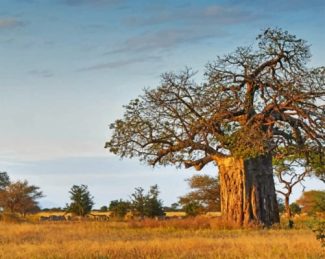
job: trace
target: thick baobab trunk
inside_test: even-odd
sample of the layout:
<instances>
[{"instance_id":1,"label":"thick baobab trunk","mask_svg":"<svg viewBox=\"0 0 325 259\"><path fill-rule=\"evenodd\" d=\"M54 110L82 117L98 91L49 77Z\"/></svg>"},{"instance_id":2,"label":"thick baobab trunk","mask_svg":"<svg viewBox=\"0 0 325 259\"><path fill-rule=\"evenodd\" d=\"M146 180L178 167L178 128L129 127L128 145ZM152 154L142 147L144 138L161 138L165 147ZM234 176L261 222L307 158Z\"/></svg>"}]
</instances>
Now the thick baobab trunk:
<instances>
[{"instance_id":1,"label":"thick baobab trunk","mask_svg":"<svg viewBox=\"0 0 325 259\"><path fill-rule=\"evenodd\" d=\"M217 160L219 170L221 189L221 211L224 218L229 222L241 225L247 225L252 223L265 225L268 226L279 222L279 216L273 177L272 162L272 156L260 156L258 157L245 160L232 157L222 158Z\"/></svg>"}]
</instances>

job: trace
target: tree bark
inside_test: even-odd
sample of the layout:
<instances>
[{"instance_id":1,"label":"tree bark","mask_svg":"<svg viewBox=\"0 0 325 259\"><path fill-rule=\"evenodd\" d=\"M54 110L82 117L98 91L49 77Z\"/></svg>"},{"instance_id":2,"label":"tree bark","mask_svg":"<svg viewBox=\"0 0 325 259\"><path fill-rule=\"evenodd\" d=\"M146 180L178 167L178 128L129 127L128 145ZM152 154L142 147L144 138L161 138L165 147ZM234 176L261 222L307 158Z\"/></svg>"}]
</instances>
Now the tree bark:
<instances>
[{"instance_id":1,"label":"tree bark","mask_svg":"<svg viewBox=\"0 0 325 259\"><path fill-rule=\"evenodd\" d=\"M289 195L288 193L285 197L285 208L288 220L289 219L290 219L292 215L291 212L290 204L289 199L289 197L291 193Z\"/></svg>"},{"instance_id":2,"label":"tree bark","mask_svg":"<svg viewBox=\"0 0 325 259\"><path fill-rule=\"evenodd\" d=\"M221 158L217 159L219 170L221 189L221 211L223 216L227 222L240 225L259 224L267 226L280 222L273 177L272 157L267 155L245 160L233 157Z\"/></svg>"}]
</instances>

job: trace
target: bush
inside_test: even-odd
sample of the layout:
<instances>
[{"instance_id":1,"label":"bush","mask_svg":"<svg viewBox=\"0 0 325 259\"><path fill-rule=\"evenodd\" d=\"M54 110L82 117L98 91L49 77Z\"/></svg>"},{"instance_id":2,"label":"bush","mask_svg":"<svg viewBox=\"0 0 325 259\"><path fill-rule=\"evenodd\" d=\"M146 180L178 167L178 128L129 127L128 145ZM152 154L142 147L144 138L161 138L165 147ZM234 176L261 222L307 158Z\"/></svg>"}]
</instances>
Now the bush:
<instances>
[{"instance_id":1,"label":"bush","mask_svg":"<svg viewBox=\"0 0 325 259\"><path fill-rule=\"evenodd\" d=\"M322 246L325 247L325 221L323 220L324 221L320 221L314 225L313 230L313 231L316 235L316 239L320 241Z\"/></svg>"},{"instance_id":2,"label":"bush","mask_svg":"<svg viewBox=\"0 0 325 259\"><path fill-rule=\"evenodd\" d=\"M162 201L158 198L159 194L159 190L157 185L152 185L154 186L151 186L147 194L144 194L144 189L140 187L139 188L135 188L135 192L131 195L131 205L132 209L136 216L138 216L142 218L147 217L153 218L154 217L159 216L163 216L164 214Z\"/></svg>"},{"instance_id":3,"label":"bush","mask_svg":"<svg viewBox=\"0 0 325 259\"><path fill-rule=\"evenodd\" d=\"M109 207L109 211L111 211L113 216L116 218L123 219L130 210L131 209L131 205L130 202L126 201L124 201L121 199L119 200L115 200L111 201Z\"/></svg>"}]
</instances>

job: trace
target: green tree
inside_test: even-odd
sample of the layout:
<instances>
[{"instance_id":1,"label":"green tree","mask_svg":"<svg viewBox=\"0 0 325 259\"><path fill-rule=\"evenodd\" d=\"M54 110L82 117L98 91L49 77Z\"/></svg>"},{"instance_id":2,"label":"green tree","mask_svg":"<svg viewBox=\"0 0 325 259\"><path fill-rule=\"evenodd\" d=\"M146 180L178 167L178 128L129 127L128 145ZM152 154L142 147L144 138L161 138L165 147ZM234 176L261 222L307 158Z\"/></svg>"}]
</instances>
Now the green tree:
<instances>
[{"instance_id":1,"label":"green tree","mask_svg":"<svg viewBox=\"0 0 325 259\"><path fill-rule=\"evenodd\" d=\"M135 191L131 196L131 205L133 210L136 214L142 218L147 217L151 217L160 216L164 215L162 203L162 201L158 198L159 194L159 190L157 185L153 185L155 186L151 186L147 194L144 193L144 189L140 187L136 188L135 187Z\"/></svg>"},{"instance_id":2,"label":"green tree","mask_svg":"<svg viewBox=\"0 0 325 259\"><path fill-rule=\"evenodd\" d=\"M302 209L302 212L307 213L310 215L315 215L317 211L318 212L325 212L325 191L324 191L310 190L312 191L307 191L303 193L301 197L297 200L297 204L299 204Z\"/></svg>"},{"instance_id":3,"label":"green tree","mask_svg":"<svg viewBox=\"0 0 325 259\"><path fill-rule=\"evenodd\" d=\"M39 209L37 200L43 197L43 194L39 187L33 185L29 185L28 181L27 180L23 181L19 181L13 182L6 186L0 193L0 207L2 207L4 211L7 211L11 213L19 213L24 216L28 213L40 210Z\"/></svg>"},{"instance_id":4,"label":"green tree","mask_svg":"<svg viewBox=\"0 0 325 259\"><path fill-rule=\"evenodd\" d=\"M301 209L299 205L295 202L294 202L290 204L290 208L291 212L293 215L298 214L302 213L301 212Z\"/></svg>"},{"instance_id":5,"label":"green tree","mask_svg":"<svg viewBox=\"0 0 325 259\"><path fill-rule=\"evenodd\" d=\"M127 212L131 210L131 204L129 201L125 201L121 199L119 200L114 200L110 202L109 207L109 211L111 211L112 212L114 217L122 219L123 218L124 218L127 213Z\"/></svg>"},{"instance_id":6,"label":"green tree","mask_svg":"<svg viewBox=\"0 0 325 259\"><path fill-rule=\"evenodd\" d=\"M69 192L70 194L70 198L71 202L67 207L67 211L71 212L83 217L90 213L93 206L94 205L93 198L88 190L88 186L84 185L73 185Z\"/></svg>"},{"instance_id":7,"label":"green tree","mask_svg":"<svg viewBox=\"0 0 325 259\"><path fill-rule=\"evenodd\" d=\"M148 217L163 216L164 214L162 201L158 198L159 194L159 190L157 185L152 185L154 186L151 186L148 193L146 197L145 210L144 209L145 215L146 216Z\"/></svg>"},{"instance_id":8,"label":"green tree","mask_svg":"<svg viewBox=\"0 0 325 259\"><path fill-rule=\"evenodd\" d=\"M272 157L298 153L305 157L306 161L310 161L309 155L317 153L319 158L324 157L324 108L323 101L324 95L325 67L310 69L305 66L310 58L309 47L305 41L281 29L268 29L257 36L257 44L249 47L239 47L232 53L217 58L215 62L208 64L205 74L207 79L201 84L194 83L193 74L189 69L179 74L171 73L163 73L161 85L154 89L145 91L143 95L131 101L125 108L124 117L115 121L110 127L112 131L111 137L105 146L112 152L122 157L137 157L151 165L172 165L192 167L200 171L207 163L214 162L219 168L222 215L227 221L243 224L254 222L269 225L279 222L273 174Z\"/></svg>"},{"instance_id":9,"label":"green tree","mask_svg":"<svg viewBox=\"0 0 325 259\"><path fill-rule=\"evenodd\" d=\"M101 206L99 210L99 211L103 212L107 212L108 211L108 207L106 206Z\"/></svg>"},{"instance_id":10,"label":"green tree","mask_svg":"<svg viewBox=\"0 0 325 259\"><path fill-rule=\"evenodd\" d=\"M135 213L136 215L142 217L140 218L144 218L145 214L146 198L145 194L144 193L144 189L141 187L136 187L134 193L131 194L131 201L132 209Z\"/></svg>"},{"instance_id":11,"label":"green tree","mask_svg":"<svg viewBox=\"0 0 325 259\"><path fill-rule=\"evenodd\" d=\"M169 206L164 206L163 209L164 212L173 212L180 211L181 209L180 204L178 203L173 203Z\"/></svg>"},{"instance_id":12,"label":"green tree","mask_svg":"<svg viewBox=\"0 0 325 259\"><path fill-rule=\"evenodd\" d=\"M197 207L201 208L201 212L216 211L220 211L220 185L218 177L213 177L206 175L195 175L187 180L188 184L192 191L184 196L180 197L179 202L183 207L187 204L195 202Z\"/></svg>"},{"instance_id":13,"label":"green tree","mask_svg":"<svg viewBox=\"0 0 325 259\"><path fill-rule=\"evenodd\" d=\"M202 214L203 208L201 204L200 204L196 201L190 201L188 202L183 205L183 209L186 213L187 215L192 216L196 216L200 214L201 212Z\"/></svg>"},{"instance_id":14,"label":"green tree","mask_svg":"<svg viewBox=\"0 0 325 259\"><path fill-rule=\"evenodd\" d=\"M0 191L6 188L10 183L10 179L7 173L8 172L0 172Z\"/></svg>"}]
</instances>

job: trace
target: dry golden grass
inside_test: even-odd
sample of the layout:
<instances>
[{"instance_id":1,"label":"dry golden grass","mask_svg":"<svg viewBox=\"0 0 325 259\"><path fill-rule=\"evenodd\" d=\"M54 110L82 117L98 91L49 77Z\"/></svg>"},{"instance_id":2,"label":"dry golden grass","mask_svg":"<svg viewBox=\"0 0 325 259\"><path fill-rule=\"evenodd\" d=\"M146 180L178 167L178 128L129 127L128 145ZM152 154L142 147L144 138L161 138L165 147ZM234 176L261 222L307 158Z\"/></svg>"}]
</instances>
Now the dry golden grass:
<instances>
[{"instance_id":1,"label":"dry golden grass","mask_svg":"<svg viewBox=\"0 0 325 259\"><path fill-rule=\"evenodd\" d=\"M148 221L128 223L124 222L53 222L16 224L12 223L0 223L0 258L291 258L325 258L325 254L312 232L308 229L290 230L264 230L260 229L240 230L222 229L222 225L215 219L199 219L160 221Z\"/></svg>"}]
</instances>

